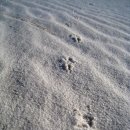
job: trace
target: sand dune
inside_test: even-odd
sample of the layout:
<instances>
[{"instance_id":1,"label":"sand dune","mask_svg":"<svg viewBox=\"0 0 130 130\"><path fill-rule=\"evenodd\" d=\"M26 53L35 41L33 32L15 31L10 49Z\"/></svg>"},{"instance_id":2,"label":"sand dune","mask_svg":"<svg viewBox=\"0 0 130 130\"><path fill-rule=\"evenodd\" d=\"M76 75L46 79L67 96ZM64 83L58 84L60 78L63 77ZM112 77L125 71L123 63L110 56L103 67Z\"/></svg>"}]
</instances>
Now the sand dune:
<instances>
[{"instance_id":1,"label":"sand dune","mask_svg":"<svg viewBox=\"0 0 130 130\"><path fill-rule=\"evenodd\" d=\"M130 0L97 0L27 0L0 0L0 130L130 130L130 13Z\"/></svg>"}]
</instances>

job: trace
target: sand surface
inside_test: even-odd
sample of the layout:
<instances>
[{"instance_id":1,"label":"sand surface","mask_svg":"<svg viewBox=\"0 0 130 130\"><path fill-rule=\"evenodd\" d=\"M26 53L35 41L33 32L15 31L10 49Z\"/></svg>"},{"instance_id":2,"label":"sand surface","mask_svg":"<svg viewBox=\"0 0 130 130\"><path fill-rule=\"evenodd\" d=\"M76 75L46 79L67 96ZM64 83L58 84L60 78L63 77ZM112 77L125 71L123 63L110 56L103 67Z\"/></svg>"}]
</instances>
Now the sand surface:
<instances>
[{"instance_id":1,"label":"sand surface","mask_svg":"<svg viewBox=\"0 0 130 130\"><path fill-rule=\"evenodd\" d=\"M0 0L0 130L130 130L130 0Z\"/></svg>"}]
</instances>

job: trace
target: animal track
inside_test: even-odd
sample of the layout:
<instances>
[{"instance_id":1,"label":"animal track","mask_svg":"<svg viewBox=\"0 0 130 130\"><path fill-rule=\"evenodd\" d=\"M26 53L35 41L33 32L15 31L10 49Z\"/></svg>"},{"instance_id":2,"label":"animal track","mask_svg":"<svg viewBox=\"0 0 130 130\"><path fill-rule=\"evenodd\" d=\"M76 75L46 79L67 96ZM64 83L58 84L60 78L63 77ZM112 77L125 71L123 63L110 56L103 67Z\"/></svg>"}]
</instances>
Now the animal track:
<instances>
[{"instance_id":1,"label":"animal track","mask_svg":"<svg viewBox=\"0 0 130 130\"><path fill-rule=\"evenodd\" d=\"M73 63L75 63L74 59L70 57L69 56L68 60Z\"/></svg>"},{"instance_id":2,"label":"animal track","mask_svg":"<svg viewBox=\"0 0 130 130\"><path fill-rule=\"evenodd\" d=\"M81 38L78 36L74 34L72 34L68 36L72 39L73 42L80 43L81 42Z\"/></svg>"},{"instance_id":3,"label":"animal track","mask_svg":"<svg viewBox=\"0 0 130 130\"><path fill-rule=\"evenodd\" d=\"M65 57L59 60L59 62L60 65L59 66L64 70L71 73L73 69L74 65L73 64L75 63L74 59L70 57L66 59Z\"/></svg>"},{"instance_id":4,"label":"animal track","mask_svg":"<svg viewBox=\"0 0 130 130\"><path fill-rule=\"evenodd\" d=\"M91 113L86 114L82 114L79 110L75 109L73 111L73 118L72 123L74 126L74 127L83 129L88 130L91 128L94 128L94 118Z\"/></svg>"},{"instance_id":5,"label":"animal track","mask_svg":"<svg viewBox=\"0 0 130 130\"><path fill-rule=\"evenodd\" d=\"M89 3L89 5L94 6L94 4L93 3Z\"/></svg>"},{"instance_id":6,"label":"animal track","mask_svg":"<svg viewBox=\"0 0 130 130\"><path fill-rule=\"evenodd\" d=\"M68 27L71 27L73 25L69 22L64 24Z\"/></svg>"},{"instance_id":7,"label":"animal track","mask_svg":"<svg viewBox=\"0 0 130 130\"><path fill-rule=\"evenodd\" d=\"M94 118L90 113L86 115L83 115L83 118L87 121L89 126L92 127L94 126Z\"/></svg>"}]
</instances>

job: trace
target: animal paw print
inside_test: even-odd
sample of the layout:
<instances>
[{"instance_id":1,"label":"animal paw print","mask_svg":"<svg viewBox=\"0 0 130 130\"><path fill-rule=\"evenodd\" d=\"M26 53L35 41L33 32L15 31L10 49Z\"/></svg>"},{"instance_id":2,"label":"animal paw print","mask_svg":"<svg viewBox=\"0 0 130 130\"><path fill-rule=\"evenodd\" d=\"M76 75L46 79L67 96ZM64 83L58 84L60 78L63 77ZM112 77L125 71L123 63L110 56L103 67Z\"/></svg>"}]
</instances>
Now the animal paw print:
<instances>
[{"instance_id":1,"label":"animal paw print","mask_svg":"<svg viewBox=\"0 0 130 130\"><path fill-rule=\"evenodd\" d=\"M81 42L81 38L78 36L74 34L73 34L69 35L69 36L73 42L80 43Z\"/></svg>"},{"instance_id":2,"label":"animal paw print","mask_svg":"<svg viewBox=\"0 0 130 130\"><path fill-rule=\"evenodd\" d=\"M60 66L62 69L66 71L71 73L73 69L74 65L75 62L73 58L69 57L70 58L64 58L66 57L63 58L59 60Z\"/></svg>"},{"instance_id":3,"label":"animal paw print","mask_svg":"<svg viewBox=\"0 0 130 130\"><path fill-rule=\"evenodd\" d=\"M93 3L89 3L89 5L94 6L94 4Z\"/></svg>"},{"instance_id":4,"label":"animal paw print","mask_svg":"<svg viewBox=\"0 0 130 130\"><path fill-rule=\"evenodd\" d=\"M89 129L94 127L94 120L95 120L93 116L91 116L93 115L89 113L87 114L82 114L79 110L75 109L74 108L73 115L73 121L72 122L75 128L84 129L85 130L89 130Z\"/></svg>"},{"instance_id":5,"label":"animal paw print","mask_svg":"<svg viewBox=\"0 0 130 130\"><path fill-rule=\"evenodd\" d=\"M68 27L72 27L72 23L68 22L64 24Z\"/></svg>"}]
</instances>

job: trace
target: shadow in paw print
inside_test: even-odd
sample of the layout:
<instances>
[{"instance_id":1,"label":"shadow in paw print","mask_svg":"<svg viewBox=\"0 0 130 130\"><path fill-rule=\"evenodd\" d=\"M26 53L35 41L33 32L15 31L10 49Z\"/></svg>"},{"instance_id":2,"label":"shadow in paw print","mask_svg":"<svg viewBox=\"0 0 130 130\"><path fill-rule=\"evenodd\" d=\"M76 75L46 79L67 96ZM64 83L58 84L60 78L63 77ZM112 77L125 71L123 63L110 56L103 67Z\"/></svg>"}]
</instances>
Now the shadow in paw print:
<instances>
[{"instance_id":1,"label":"shadow in paw print","mask_svg":"<svg viewBox=\"0 0 130 130\"><path fill-rule=\"evenodd\" d=\"M93 3L89 3L89 5L94 6L94 4Z\"/></svg>"},{"instance_id":2,"label":"shadow in paw print","mask_svg":"<svg viewBox=\"0 0 130 130\"><path fill-rule=\"evenodd\" d=\"M69 56L68 60L73 63L75 63L74 59L70 57Z\"/></svg>"},{"instance_id":3,"label":"shadow in paw print","mask_svg":"<svg viewBox=\"0 0 130 130\"><path fill-rule=\"evenodd\" d=\"M64 24L68 27L71 27L73 25L69 22Z\"/></svg>"},{"instance_id":4,"label":"shadow in paw print","mask_svg":"<svg viewBox=\"0 0 130 130\"><path fill-rule=\"evenodd\" d=\"M83 119L85 119L89 126L92 127L94 126L94 117L90 114L86 115L83 115Z\"/></svg>"},{"instance_id":5,"label":"shadow in paw print","mask_svg":"<svg viewBox=\"0 0 130 130\"><path fill-rule=\"evenodd\" d=\"M59 67L63 70L71 73L73 69L74 65L75 62L73 58L69 57L70 58L61 58L59 61Z\"/></svg>"},{"instance_id":6,"label":"shadow in paw print","mask_svg":"<svg viewBox=\"0 0 130 130\"><path fill-rule=\"evenodd\" d=\"M66 58L62 58L58 60L59 62L59 66L62 70L66 70L67 72L67 69Z\"/></svg>"},{"instance_id":7,"label":"shadow in paw print","mask_svg":"<svg viewBox=\"0 0 130 130\"><path fill-rule=\"evenodd\" d=\"M82 114L79 110L75 109L74 108L73 112L72 125L73 123L74 127L79 128L83 128L87 130L90 128L94 128L94 118L90 113L86 114Z\"/></svg>"},{"instance_id":8,"label":"shadow in paw print","mask_svg":"<svg viewBox=\"0 0 130 130\"><path fill-rule=\"evenodd\" d=\"M81 38L78 36L74 34L73 34L69 35L69 36L73 42L77 43L81 43Z\"/></svg>"}]
</instances>

